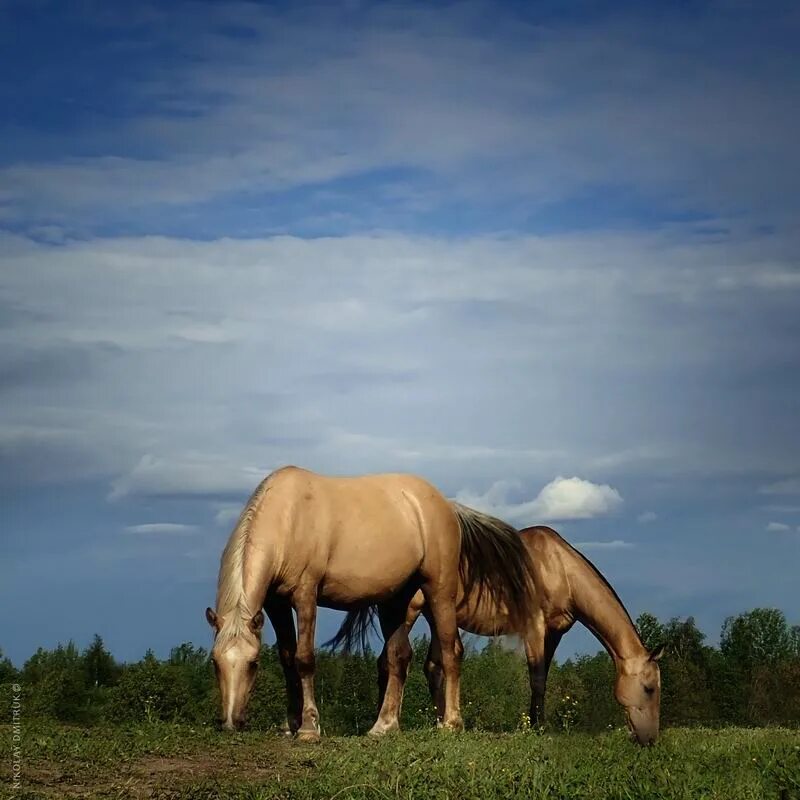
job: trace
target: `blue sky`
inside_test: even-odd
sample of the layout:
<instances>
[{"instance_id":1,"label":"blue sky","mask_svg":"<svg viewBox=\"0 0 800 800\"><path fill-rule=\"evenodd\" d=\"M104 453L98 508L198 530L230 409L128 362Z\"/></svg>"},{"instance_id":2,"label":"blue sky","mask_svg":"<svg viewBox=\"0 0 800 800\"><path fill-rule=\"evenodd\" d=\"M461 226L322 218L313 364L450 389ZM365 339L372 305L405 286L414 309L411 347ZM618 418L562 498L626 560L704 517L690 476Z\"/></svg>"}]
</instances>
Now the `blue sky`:
<instances>
[{"instance_id":1,"label":"blue sky","mask_svg":"<svg viewBox=\"0 0 800 800\"><path fill-rule=\"evenodd\" d=\"M800 622L796 576L800 562L800 266L800 160L797 152L800 16L794 4L721 1L673 3L212 3L4 2L0 8L0 274L0 501L4 510L0 647L19 664L39 646L101 633L117 657L129 659L188 640L209 644L203 609L213 600L218 558L240 506L264 474L285 462L338 474L404 470L424 475L444 491L523 525L547 521L584 550L607 575L633 614L694 615L714 641L724 617L758 606L776 606ZM558 654L597 649L587 634L573 634ZM338 615L322 612L320 638L332 633Z\"/></svg>"}]
</instances>

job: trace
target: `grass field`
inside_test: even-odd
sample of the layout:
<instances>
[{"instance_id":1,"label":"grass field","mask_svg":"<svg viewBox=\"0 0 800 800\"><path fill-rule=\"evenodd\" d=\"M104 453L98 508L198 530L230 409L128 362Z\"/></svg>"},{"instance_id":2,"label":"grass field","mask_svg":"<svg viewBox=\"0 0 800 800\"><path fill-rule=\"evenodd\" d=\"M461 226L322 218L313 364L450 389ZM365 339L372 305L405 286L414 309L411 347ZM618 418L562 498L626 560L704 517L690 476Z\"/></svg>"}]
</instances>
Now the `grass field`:
<instances>
[{"instance_id":1,"label":"grass field","mask_svg":"<svg viewBox=\"0 0 800 800\"><path fill-rule=\"evenodd\" d=\"M0 798L160 798L178 800L305 798L427 798L477 800L487 798L668 798L736 800L800 800L800 732L783 729L668 729L656 747L644 750L632 745L621 730L602 735L521 733L506 735L476 733L450 734L436 731L396 734L377 742L363 738L329 738L318 744L301 744L273 735L250 733L225 735L209 729L159 724L134 727L84 729L37 721L22 727L22 785L16 789L11 785L10 726L0 727L4 756L0 771Z\"/></svg>"}]
</instances>

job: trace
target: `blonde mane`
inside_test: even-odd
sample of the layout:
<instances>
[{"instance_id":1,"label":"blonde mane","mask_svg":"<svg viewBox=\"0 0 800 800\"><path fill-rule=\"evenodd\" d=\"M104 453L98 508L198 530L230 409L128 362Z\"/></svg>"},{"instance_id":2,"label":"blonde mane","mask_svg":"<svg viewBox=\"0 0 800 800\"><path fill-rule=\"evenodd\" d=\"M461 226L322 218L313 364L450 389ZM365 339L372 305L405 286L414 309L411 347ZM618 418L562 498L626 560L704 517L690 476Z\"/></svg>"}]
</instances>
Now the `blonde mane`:
<instances>
[{"instance_id":1,"label":"blonde mane","mask_svg":"<svg viewBox=\"0 0 800 800\"><path fill-rule=\"evenodd\" d=\"M237 638L243 635L253 638L248 624L256 612L249 607L244 587L244 572L247 548L249 541L252 524L268 488L269 477L263 480L253 493L241 514L235 528L230 537L221 557L217 594L217 614L224 620L217 634L215 645L224 648Z\"/></svg>"}]
</instances>

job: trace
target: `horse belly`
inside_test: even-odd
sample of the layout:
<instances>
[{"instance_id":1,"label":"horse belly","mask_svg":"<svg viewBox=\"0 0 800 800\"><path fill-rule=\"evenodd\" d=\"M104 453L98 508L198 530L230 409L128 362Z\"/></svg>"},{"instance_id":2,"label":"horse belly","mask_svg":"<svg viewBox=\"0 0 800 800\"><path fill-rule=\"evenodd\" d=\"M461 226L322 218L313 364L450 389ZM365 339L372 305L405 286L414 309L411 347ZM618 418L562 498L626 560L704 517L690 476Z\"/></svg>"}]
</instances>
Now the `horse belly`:
<instances>
[{"instance_id":1,"label":"horse belly","mask_svg":"<svg viewBox=\"0 0 800 800\"><path fill-rule=\"evenodd\" d=\"M391 596L404 586L417 571L423 558L422 546L410 539L404 542L405 537L389 536L364 536L336 546L330 556L327 569L319 590L319 599L322 604L345 608L361 602L378 602Z\"/></svg>"},{"instance_id":2,"label":"horse belly","mask_svg":"<svg viewBox=\"0 0 800 800\"><path fill-rule=\"evenodd\" d=\"M489 591L485 590L481 594L480 601L477 602L477 590L465 602L462 598L457 610L457 621L460 628L473 634L487 636L502 635L510 632L510 627L508 611L504 604L497 605L493 600Z\"/></svg>"}]
</instances>

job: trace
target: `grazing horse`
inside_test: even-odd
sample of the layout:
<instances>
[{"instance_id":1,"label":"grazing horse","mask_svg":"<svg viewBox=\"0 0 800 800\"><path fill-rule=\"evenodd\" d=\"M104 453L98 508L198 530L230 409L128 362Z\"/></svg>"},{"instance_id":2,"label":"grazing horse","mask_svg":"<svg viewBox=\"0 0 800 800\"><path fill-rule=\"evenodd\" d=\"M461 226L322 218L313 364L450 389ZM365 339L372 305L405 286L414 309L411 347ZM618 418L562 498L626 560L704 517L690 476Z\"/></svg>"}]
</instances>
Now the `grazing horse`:
<instances>
[{"instance_id":1,"label":"grazing horse","mask_svg":"<svg viewBox=\"0 0 800 800\"><path fill-rule=\"evenodd\" d=\"M206 609L206 618L215 631L212 657L221 695L223 728L232 729L242 727L258 664L265 610L274 628L288 695L288 728L302 739L317 740L320 734L319 715L314 696L314 648L317 605L345 610L377 606L387 654L385 703L371 733L378 734L395 728L410 655L405 623L411 598L420 592L438 638L444 682L442 713L444 727L461 729L458 642L455 605L459 584L476 591L486 585L494 602L509 608L515 621L526 619L535 605L527 553L515 531L489 517L452 505L437 489L419 477L401 474L370 475L358 477L328 477L295 467L285 467L269 475L250 497L221 556L216 609ZM297 636L291 610L297 614Z\"/></svg>"},{"instance_id":2,"label":"grazing horse","mask_svg":"<svg viewBox=\"0 0 800 800\"><path fill-rule=\"evenodd\" d=\"M617 594L595 566L550 527L536 526L521 530L520 535L530 555L538 607L522 626L518 626L488 593L479 598L475 589L459 591L458 626L469 632L481 635L518 634L524 642L531 688L531 720L534 725L543 721L547 674L555 651L562 637L576 621L583 623L599 640L613 659L616 671L614 692L617 700L624 708L631 736L641 745L653 744L659 734L660 672L657 662L663 654L663 646L649 651L643 644L631 619ZM425 666L426 677L440 717L442 712L442 678L440 649L434 630ZM369 608L348 615L334 642L353 646L356 632L366 631L369 624ZM423 595L416 595L409 606L406 622L407 636L420 613L429 616ZM389 653L382 653L379 663L381 673L388 668ZM382 674L378 680L383 691L386 682Z\"/></svg>"}]
</instances>

